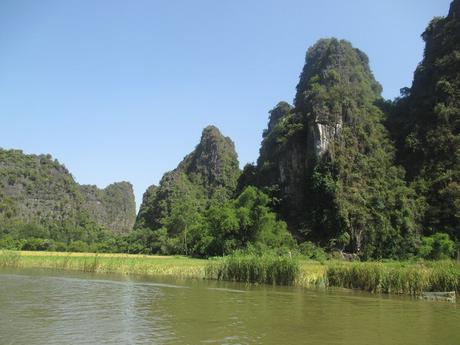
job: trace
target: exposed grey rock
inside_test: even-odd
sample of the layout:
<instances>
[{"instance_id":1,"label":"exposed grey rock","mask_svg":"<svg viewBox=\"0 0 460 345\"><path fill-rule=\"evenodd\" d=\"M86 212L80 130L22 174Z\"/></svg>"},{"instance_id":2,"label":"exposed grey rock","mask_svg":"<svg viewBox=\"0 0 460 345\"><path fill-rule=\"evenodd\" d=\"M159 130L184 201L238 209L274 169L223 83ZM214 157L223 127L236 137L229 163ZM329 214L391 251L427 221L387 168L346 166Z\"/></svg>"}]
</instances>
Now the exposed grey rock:
<instances>
[{"instance_id":1,"label":"exposed grey rock","mask_svg":"<svg viewBox=\"0 0 460 345\"><path fill-rule=\"evenodd\" d=\"M115 233L125 233L130 231L134 225L136 215L134 194L132 185L128 182L118 182L110 185L103 189L100 189L92 185L83 185L79 187L85 199L83 207L92 217L97 223L111 230Z\"/></svg>"}]
</instances>

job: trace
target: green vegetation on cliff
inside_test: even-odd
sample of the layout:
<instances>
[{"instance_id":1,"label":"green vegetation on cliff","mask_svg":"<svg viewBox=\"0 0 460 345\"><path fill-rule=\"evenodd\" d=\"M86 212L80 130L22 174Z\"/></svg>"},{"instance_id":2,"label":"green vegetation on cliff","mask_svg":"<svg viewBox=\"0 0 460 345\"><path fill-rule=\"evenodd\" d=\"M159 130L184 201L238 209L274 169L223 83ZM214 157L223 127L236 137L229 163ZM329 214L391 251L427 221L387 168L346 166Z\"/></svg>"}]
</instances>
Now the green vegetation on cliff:
<instances>
[{"instance_id":1,"label":"green vegetation on cliff","mask_svg":"<svg viewBox=\"0 0 460 345\"><path fill-rule=\"evenodd\" d=\"M460 0L454 0L451 4L449 13L445 18L439 17L433 19L422 35L426 45L423 59L415 71L412 87L402 89L402 97L389 107L390 115L388 125L394 137L398 151L398 160L406 169L408 179L426 203L423 209L423 228L426 236L441 231L448 233L451 237L460 242Z\"/></svg>"}]
</instances>

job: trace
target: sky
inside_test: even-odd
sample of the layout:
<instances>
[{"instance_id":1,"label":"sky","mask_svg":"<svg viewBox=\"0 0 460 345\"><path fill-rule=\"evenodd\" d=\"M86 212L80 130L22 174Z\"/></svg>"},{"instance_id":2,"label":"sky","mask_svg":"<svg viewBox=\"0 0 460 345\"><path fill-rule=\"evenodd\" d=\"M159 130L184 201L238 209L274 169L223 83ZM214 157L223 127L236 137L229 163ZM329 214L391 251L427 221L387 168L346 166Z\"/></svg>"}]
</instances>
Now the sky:
<instances>
[{"instance_id":1,"label":"sky","mask_svg":"<svg viewBox=\"0 0 460 345\"><path fill-rule=\"evenodd\" d=\"M115 181L129 181L133 184L138 207L147 186L158 183L164 173L174 168L198 144L202 129L209 124L215 125L235 142L241 166L257 160L262 131L267 125L268 113L281 99L292 103L297 82L304 63L306 50L320 38L331 37L346 39L369 56L371 67L377 80L383 85L383 97L391 99L399 95L400 88L410 86L415 68L422 58L424 45L420 35L434 16L446 16L451 0L328 0L231 1L201 0L188 1L166 0L65 0L0 0L0 147L21 149L27 153L50 153L69 169L78 183L96 185L102 188Z\"/></svg>"}]
</instances>

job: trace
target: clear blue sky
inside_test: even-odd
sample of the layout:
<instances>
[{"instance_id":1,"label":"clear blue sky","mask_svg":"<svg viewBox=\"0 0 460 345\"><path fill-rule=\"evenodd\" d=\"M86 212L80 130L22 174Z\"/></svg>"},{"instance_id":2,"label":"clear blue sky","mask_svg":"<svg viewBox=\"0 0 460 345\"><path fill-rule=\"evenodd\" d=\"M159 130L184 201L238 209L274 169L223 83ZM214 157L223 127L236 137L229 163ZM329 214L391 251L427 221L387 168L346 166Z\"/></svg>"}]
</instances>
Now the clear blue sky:
<instances>
[{"instance_id":1,"label":"clear blue sky","mask_svg":"<svg viewBox=\"0 0 460 345\"><path fill-rule=\"evenodd\" d=\"M433 16L447 15L450 0L367 0L201 1L153 0L149 1L81 0L0 0L0 147L21 149L28 153L50 153L69 168L78 182L103 187L114 181L127 180L133 183L138 205L147 186L158 182L164 172L173 168L198 142L202 128L212 123L235 141L241 165L257 160L261 134L267 123L268 111L280 100L292 101L307 48L320 38L333 36L346 39L368 54L374 74L383 86L386 99L397 96L401 87L410 86L414 69L422 57L424 44L419 36Z\"/></svg>"}]
</instances>

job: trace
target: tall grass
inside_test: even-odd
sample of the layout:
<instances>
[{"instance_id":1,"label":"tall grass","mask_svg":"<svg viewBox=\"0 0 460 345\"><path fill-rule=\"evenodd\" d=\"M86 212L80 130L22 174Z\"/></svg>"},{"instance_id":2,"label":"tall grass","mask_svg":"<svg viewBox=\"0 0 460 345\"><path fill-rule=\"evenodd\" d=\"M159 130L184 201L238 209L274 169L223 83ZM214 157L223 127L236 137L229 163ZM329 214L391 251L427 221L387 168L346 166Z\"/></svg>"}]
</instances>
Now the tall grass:
<instances>
[{"instance_id":1,"label":"tall grass","mask_svg":"<svg viewBox=\"0 0 460 345\"><path fill-rule=\"evenodd\" d=\"M287 256L279 256L269 253L260 255L254 254L243 254L238 252L222 258L211 259L206 267L205 274L206 278L212 279L243 282L250 283L260 283L278 285L293 285L299 274L300 268L298 260Z\"/></svg>"},{"instance_id":2,"label":"tall grass","mask_svg":"<svg viewBox=\"0 0 460 345\"><path fill-rule=\"evenodd\" d=\"M10 252L6 254L0 252L0 267L25 268L40 268L60 270L67 270L96 273L111 273L128 274L151 275L164 275L182 278L204 278L204 274L205 260L193 259L181 257L168 257L119 254L66 253L46 252L31 252L23 251L21 252ZM10 258L14 255L15 261Z\"/></svg>"},{"instance_id":3,"label":"tall grass","mask_svg":"<svg viewBox=\"0 0 460 345\"><path fill-rule=\"evenodd\" d=\"M308 260L310 261L301 261L299 274L296 280L295 285L308 288L315 287L321 287L323 288L327 286L326 273L327 267L325 262L320 262L314 261Z\"/></svg>"},{"instance_id":4,"label":"tall grass","mask_svg":"<svg viewBox=\"0 0 460 345\"><path fill-rule=\"evenodd\" d=\"M408 294L415 295L430 291L458 291L460 274L458 266L451 261L404 263L396 262L392 263L372 262L334 263L327 266L326 277L328 286L351 288L360 289L376 293Z\"/></svg>"},{"instance_id":5,"label":"tall grass","mask_svg":"<svg viewBox=\"0 0 460 345\"><path fill-rule=\"evenodd\" d=\"M20 254L19 253L15 251L5 250L0 250L0 267L10 267L14 268L18 267L19 262L20 258Z\"/></svg>"}]
</instances>

